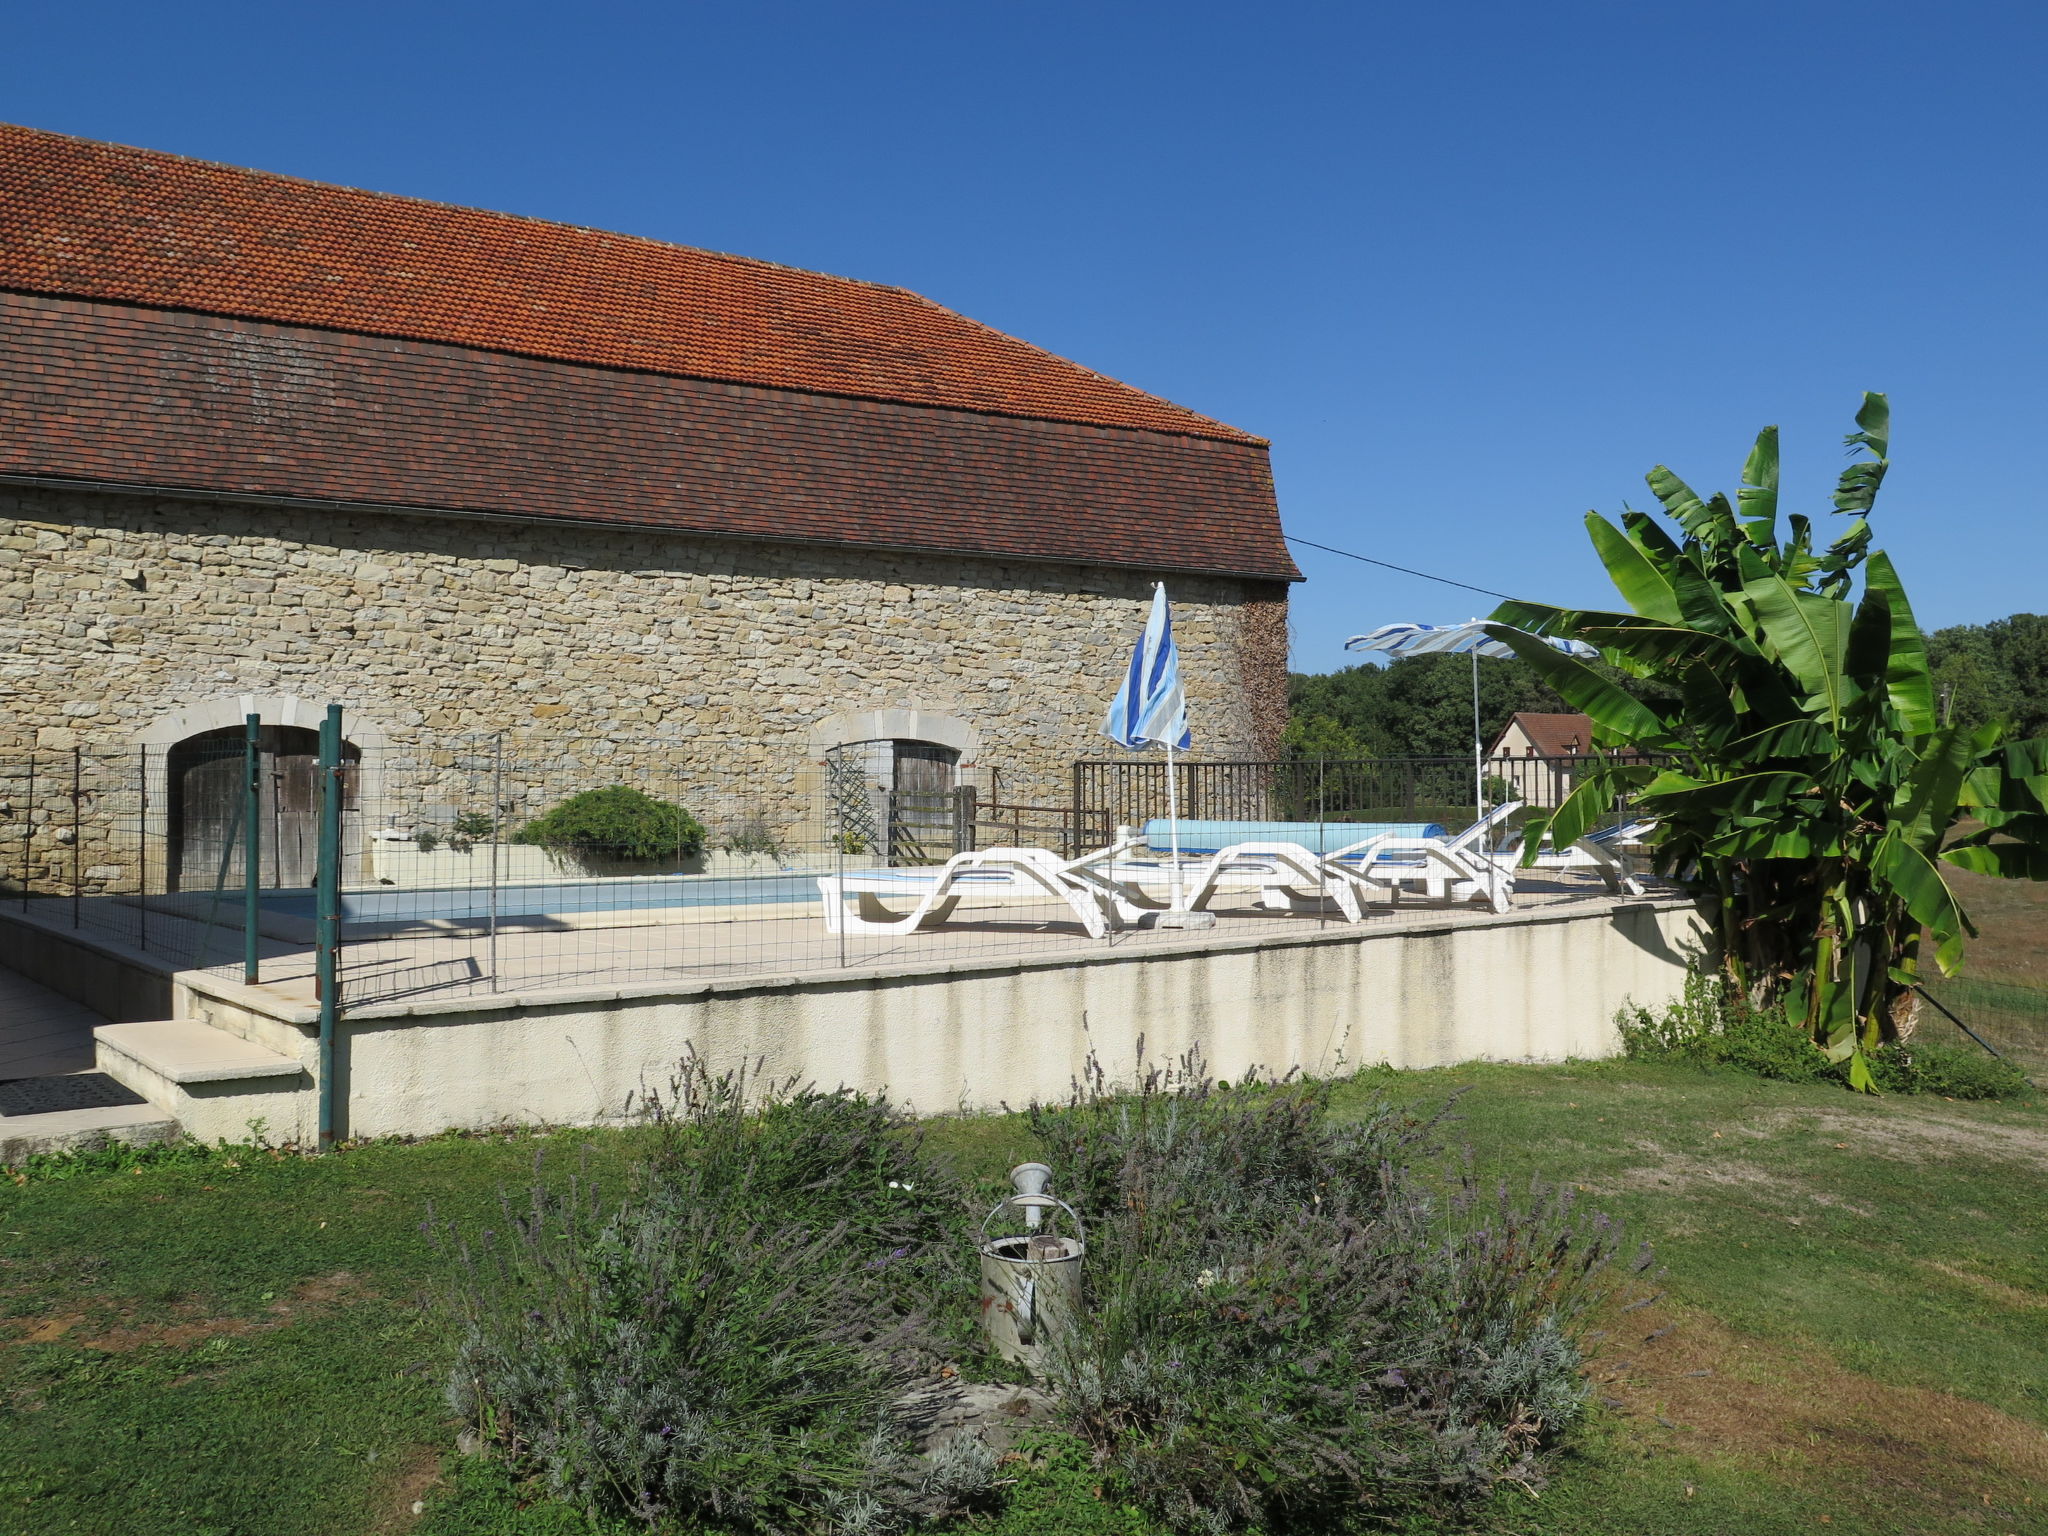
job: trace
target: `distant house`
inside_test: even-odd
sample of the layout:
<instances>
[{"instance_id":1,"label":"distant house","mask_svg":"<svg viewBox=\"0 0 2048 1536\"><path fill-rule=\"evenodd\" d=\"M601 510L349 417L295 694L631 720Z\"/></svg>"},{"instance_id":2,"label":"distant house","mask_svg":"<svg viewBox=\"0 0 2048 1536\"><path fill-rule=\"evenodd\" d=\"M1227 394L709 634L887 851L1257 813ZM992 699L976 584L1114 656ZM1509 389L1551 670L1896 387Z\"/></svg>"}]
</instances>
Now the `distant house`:
<instances>
[{"instance_id":1,"label":"distant house","mask_svg":"<svg viewBox=\"0 0 2048 1536\"><path fill-rule=\"evenodd\" d=\"M1556 806L1570 790L1576 761L1593 753L1592 722L1585 714L1516 712L1488 752L1489 772L1508 780L1513 787L1513 797L1535 806Z\"/></svg>"}]
</instances>

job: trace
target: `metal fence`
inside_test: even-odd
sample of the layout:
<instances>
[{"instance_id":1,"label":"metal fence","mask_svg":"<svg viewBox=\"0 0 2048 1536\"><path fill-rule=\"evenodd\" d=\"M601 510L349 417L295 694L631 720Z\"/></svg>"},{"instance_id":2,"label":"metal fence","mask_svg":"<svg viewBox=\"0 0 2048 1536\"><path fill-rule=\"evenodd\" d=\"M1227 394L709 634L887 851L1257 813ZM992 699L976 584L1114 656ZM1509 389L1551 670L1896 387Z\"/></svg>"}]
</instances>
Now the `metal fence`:
<instances>
[{"instance_id":1,"label":"metal fence","mask_svg":"<svg viewBox=\"0 0 2048 1536\"><path fill-rule=\"evenodd\" d=\"M324 771L314 731L265 724L216 732L168 748L46 751L0 761L0 900L35 919L142 951L172 966L251 980L309 1002L321 991L320 871L333 871L330 989L336 1006L868 966L898 961L1132 941L1128 932L1091 940L1063 901L1014 890L968 899L939 936L830 930L819 881L917 871L969 849L1029 846L1071 858L1165 812L1165 763L1157 759L1077 762L1070 805L1038 805L1002 799L1000 779L936 787L928 770L907 786L877 772L857 751L740 777L711 769L701 741L467 737L402 748L340 751ZM1434 820L1461 827L1473 814L1469 759L1179 763L1181 814L1203 820ZM1928 986L1932 997L2039 1081L2048 1081L2048 990L1968 976ZM1594 758L1490 764L1489 800L1553 804ZM874 898L900 913L916 903L914 880ZM1965 1039L1965 1030L1924 1009L1929 1037ZM331 811L330 853L323 859L321 821Z\"/></svg>"},{"instance_id":2,"label":"metal fence","mask_svg":"<svg viewBox=\"0 0 2048 1536\"><path fill-rule=\"evenodd\" d=\"M2039 1087L2048 1088L2048 991L2012 981L1967 975L1946 979L1937 977L1922 984L1925 995L1939 1006L1920 1010L1916 1026L1916 1037L1987 1049L2013 1063Z\"/></svg>"},{"instance_id":3,"label":"metal fence","mask_svg":"<svg viewBox=\"0 0 2048 1536\"><path fill-rule=\"evenodd\" d=\"M1180 814L1190 819L1304 821L1436 821L1457 830L1475 820L1473 759L1469 757L1179 762L1174 767ZM1073 765L1071 793L1075 816L1091 836L1105 836L1119 825L1137 825L1167 815L1167 766L1162 757L1078 761ZM1533 809L1555 807L1601 758L1583 756L1570 758L1495 758L1485 762L1484 791L1487 807L1518 800ZM1652 759L1622 756L1604 761L1648 762Z\"/></svg>"},{"instance_id":4,"label":"metal fence","mask_svg":"<svg viewBox=\"0 0 2048 1536\"><path fill-rule=\"evenodd\" d=\"M778 761L739 775L728 767L739 744L680 739L462 737L403 747L346 749L328 771L314 730L264 725L218 731L168 749L70 749L0 760L0 897L14 910L182 968L252 981L304 1002L331 991L346 1008L413 997L460 997L840 968L1124 940L1129 934L1092 938L1064 899L1028 889L970 890L936 936L827 924L820 878L845 880L844 907L873 919L913 909L924 890L916 873L971 848L1025 845L1072 857L1085 837L1068 809L998 801L955 766L905 753L836 753L819 762ZM332 982L322 980L320 872L334 874ZM883 886L861 901L861 877Z\"/></svg>"},{"instance_id":5,"label":"metal fence","mask_svg":"<svg viewBox=\"0 0 2048 1536\"><path fill-rule=\"evenodd\" d=\"M828 969L1132 940L1129 932L1093 936L1058 894L990 884L966 895L937 935L826 922L826 901L872 921L913 908L924 892L915 874L966 850L1025 846L1072 858L1163 811L1163 762L1080 763L1074 803L1042 806L1004 798L998 775L970 776L916 743L858 744L813 762L775 760L738 774L729 765L756 743L676 738L466 736L396 747L329 747L311 728L256 721L161 748L104 751L83 747L0 761L0 866L7 900L34 917L142 951L177 969L201 969L279 989L286 999L355 1007L413 997L462 997ZM1469 762L1427 759L1368 763L1195 763L1181 766L1184 815L1206 819L1465 820Z\"/></svg>"}]
</instances>

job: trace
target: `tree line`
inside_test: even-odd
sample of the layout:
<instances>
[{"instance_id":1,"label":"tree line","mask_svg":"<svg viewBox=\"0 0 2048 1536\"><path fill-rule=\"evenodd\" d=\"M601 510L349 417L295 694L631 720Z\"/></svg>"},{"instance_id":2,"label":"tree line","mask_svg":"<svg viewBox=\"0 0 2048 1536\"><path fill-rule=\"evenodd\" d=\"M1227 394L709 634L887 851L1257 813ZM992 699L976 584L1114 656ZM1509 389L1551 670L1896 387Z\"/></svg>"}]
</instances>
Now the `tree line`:
<instances>
[{"instance_id":1,"label":"tree line","mask_svg":"<svg viewBox=\"0 0 2048 1536\"><path fill-rule=\"evenodd\" d=\"M1308 759L1463 756L1471 752L1471 662L1466 656L1432 655L1396 660L1387 665L1361 664L1319 674L1289 674L1289 722L1282 742L1285 757ZM1939 702L1950 722L1974 727L2001 718L2019 738L2048 735L2048 616L2021 613L1982 624L1945 627L1926 637L1931 671ZM1526 661L1517 659L1482 659L1479 665L1481 734L1489 748L1516 712L1574 712ZM1666 690L1660 686L1604 668L1612 680L1637 697L1651 698Z\"/></svg>"},{"instance_id":2,"label":"tree line","mask_svg":"<svg viewBox=\"0 0 2048 1536\"><path fill-rule=\"evenodd\" d=\"M2021 613L1979 625L1960 625L1937 630L1928 637L1929 664L1939 706L1947 720L1973 728L1998 718L2011 724L2013 737L2023 739L2048 735L2048 616Z\"/></svg>"},{"instance_id":3,"label":"tree line","mask_svg":"<svg viewBox=\"0 0 2048 1536\"><path fill-rule=\"evenodd\" d=\"M1283 741L1284 754L1295 759L1470 756L1472 736L1471 658L1454 655L1428 655L1395 660L1386 665L1361 664L1322 674L1290 674L1290 715ZM1568 708L1528 664L1518 658L1480 660L1480 718L1489 747L1514 712L1568 712Z\"/></svg>"}]
</instances>

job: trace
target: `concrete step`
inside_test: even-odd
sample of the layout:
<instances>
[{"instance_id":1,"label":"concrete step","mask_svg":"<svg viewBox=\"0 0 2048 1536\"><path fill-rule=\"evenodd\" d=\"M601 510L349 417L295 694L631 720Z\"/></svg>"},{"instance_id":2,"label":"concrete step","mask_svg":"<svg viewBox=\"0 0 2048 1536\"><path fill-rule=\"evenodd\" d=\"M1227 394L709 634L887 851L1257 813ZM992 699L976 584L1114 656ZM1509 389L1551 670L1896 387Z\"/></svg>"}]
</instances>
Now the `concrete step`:
<instances>
[{"instance_id":1,"label":"concrete step","mask_svg":"<svg viewBox=\"0 0 2048 1536\"><path fill-rule=\"evenodd\" d=\"M167 1020L102 1025L93 1031L97 1068L175 1118L187 1133L204 1141L253 1139L263 1135L298 1135L298 1098L311 1084L301 1061L199 1020Z\"/></svg>"},{"instance_id":2,"label":"concrete step","mask_svg":"<svg viewBox=\"0 0 2048 1536\"><path fill-rule=\"evenodd\" d=\"M298 1061L200 1021L175 1020L108 1024L93 1030L99 1069L126 1083L120 1068L138 1068L180 1085L296 1075L303 1069ZM145 1086L129 1084L147 1096Z\"/></svg>"},{"instance_id":3,"label":"concrete step","mask_svg":"<svg viewBox=\"0 0 2048 1536\"><path fill-rule=\"evenodd\" d=\"M19 1165L32 1154L95 1149L113 1141L143 1144L169 1141L179 1132L177 1121L154 1104L105 1075L93 1071L14 1080L0 1086L0 1165Z\"/></svg>"}]
</instances>

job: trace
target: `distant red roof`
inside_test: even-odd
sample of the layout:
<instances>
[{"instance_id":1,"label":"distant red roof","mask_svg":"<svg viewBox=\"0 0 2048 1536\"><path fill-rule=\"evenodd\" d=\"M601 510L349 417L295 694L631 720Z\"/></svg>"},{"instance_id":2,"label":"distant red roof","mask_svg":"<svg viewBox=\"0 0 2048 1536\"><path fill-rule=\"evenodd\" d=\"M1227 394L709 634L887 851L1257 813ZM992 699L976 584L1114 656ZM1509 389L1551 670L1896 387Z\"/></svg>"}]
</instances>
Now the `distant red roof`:
<instances>
[{"instance_id":1,"label":"distant red roof","mask_svg":"<svg viewBox=\"0 0 2048 1536\"><path fill-rule=\"evenodd\" d=\"M1580 713L1548 713L1516 712L1488 755L1499 755L1509 733L1518 725L1541 757L1566 757L1586 755L1593 751L1593 729L1590 717Z\"/></svg>"},{"instance_id":2,"label":"distant red roof","mask_svg":"<svg viewBox=\"0 0 2048 1536\"><path fill-rule=\"evenodd\" d=\"M138 304L757 386L1263 445L1263 440L1083 368L904 290L631 236L331 185L0 124L0 290Z\"/></svg>"}]
</instances>

